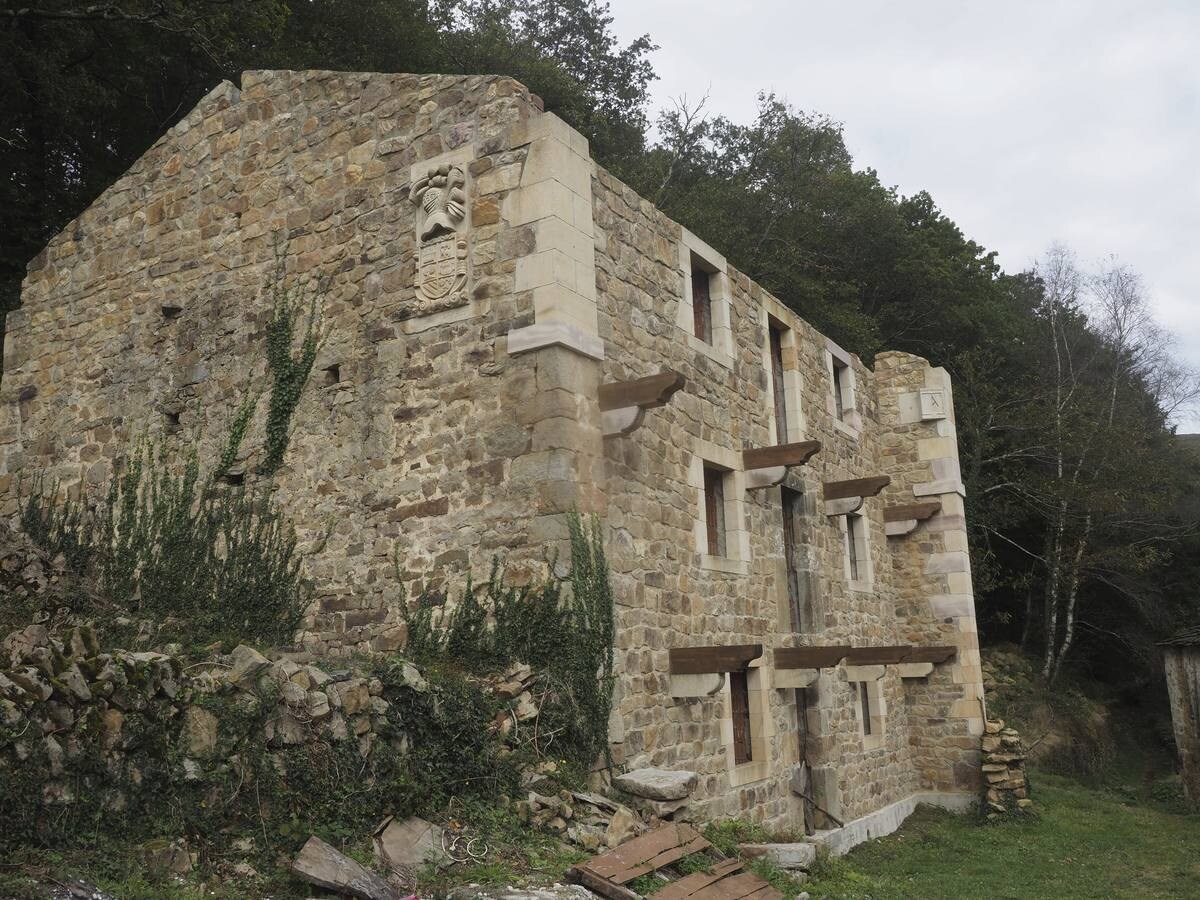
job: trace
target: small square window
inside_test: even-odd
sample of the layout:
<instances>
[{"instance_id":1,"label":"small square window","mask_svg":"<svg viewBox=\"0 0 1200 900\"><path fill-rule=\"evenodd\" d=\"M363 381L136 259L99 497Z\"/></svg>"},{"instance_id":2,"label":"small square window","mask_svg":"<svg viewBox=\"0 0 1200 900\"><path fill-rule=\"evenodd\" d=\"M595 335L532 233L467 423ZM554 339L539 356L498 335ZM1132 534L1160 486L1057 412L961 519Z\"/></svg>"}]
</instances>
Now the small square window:
<instances>
[{"instance_id":1,"label":"small square window","mask_svg":"<svg viewBox=\"0 0 1200 900\"><path fill-rule=\"evenodd\" d=\"M727 557L727 540L725 514L725 484L726 472L705 465L704 470L704 507L707 542L707 552L709 556Z\"/></svg>"},{"instance_id":2,"label":"small square window","mask_svg":"<svg viewBox=\"0 0 1200 900\"><path fill-rule=\"evenodd\" d=\"M323 368L323 382L325 386L331 386L340 382L340 367L337 363Z\"/></svg>"},{"instance_id":3,"label":"small square window","mask_svg":"<svg viewBox=\"0 0 1200 900\"><path fill-rule=\"evenodd\" d=\"M173 305L163 305L161 308L161 313L164 320L172 320L177 318L181 315L183 311L181 307Z\"/></svg>"}]
</instances>

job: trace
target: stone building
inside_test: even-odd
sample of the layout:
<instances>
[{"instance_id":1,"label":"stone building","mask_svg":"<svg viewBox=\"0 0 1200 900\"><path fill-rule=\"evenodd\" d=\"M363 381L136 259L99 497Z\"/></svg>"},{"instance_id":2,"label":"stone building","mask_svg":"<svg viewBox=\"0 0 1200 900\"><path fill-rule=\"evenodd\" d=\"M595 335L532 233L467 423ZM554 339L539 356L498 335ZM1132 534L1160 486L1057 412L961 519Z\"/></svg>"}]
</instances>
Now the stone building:
<instances>
[{"instance_id":1,"label":"stone building","mask_svg":"<svg viewBox=\"0 0 1200 900\"><path fill-rule=\"evenodd\" d=\"M211 460L243 396L266 377L261 345L271 303L263 287L281 258L291 285L322 285L325 341L296 415L285 467L275 476L305 546L320 598L299 641L321 651L394 650L403 644L395 579L486 570L498 552L517 576L542 564L547 547L565 538L565 511L575 507L602 515L617 598L617 687L610 739L625 767L655 766L699 773L690 812L795 827L814 822L850 842L892 829L920 799L959 807L978 798L983 699L950 378L908 353L881 353L870 367L814 330L697 236L673 222L591 160L587 143L511 78L252 71L214 90L29 264L21 310L9 315L0 406L0 487L12 517L20 472L50 472L67 491L103 483L136 435L153 434L172 447L196 440ZM240 459L234 477L254 481L254 457ZM245 447L261 446L262 404Z\"/></svg>"}]
</instances>

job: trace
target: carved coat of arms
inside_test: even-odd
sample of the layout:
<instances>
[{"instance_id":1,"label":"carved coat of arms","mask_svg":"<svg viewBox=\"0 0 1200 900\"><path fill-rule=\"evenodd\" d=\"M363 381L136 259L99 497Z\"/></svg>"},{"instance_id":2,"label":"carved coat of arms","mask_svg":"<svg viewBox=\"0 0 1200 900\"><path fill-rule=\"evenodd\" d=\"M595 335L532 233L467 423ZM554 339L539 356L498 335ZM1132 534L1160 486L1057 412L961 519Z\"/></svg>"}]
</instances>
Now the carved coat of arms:
<instances>
[{"instance_id":1,"label":"carved coat of arms","mask_svg":"<svg viewBox=\"0 0 1200 900\"><path fill-rule=\"evenodd\" d=\"M461 306L467 303L466 291L468 256L468 244L464 226L466 217L465 175L461 167L447 162L432 169L413 183L410 189L410 199L419 206L416 284L416 304L413 314L420 315Z\"/></svg>"}]
</instances>

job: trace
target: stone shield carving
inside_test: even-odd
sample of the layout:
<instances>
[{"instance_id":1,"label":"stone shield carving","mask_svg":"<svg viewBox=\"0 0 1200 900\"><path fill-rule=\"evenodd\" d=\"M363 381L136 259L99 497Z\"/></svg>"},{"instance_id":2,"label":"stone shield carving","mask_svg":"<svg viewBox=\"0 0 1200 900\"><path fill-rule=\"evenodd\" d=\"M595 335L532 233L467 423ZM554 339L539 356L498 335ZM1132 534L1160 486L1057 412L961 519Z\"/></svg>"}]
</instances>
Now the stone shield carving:
<instances>
[{"instance_id":1,"label":"stone shield carving","mask_svg":"<svg viewBox=\"0 0 1200 900\"><path fill-rule=\"evenodd\" d=\"M416 284L418 313L426 313L457 306L466 303L465 288L467 277L467 242L465 237L452 233L421 244L419 251Z\"/></svg>"},{"instance_id":2,"label":"stone shield carving","mask_svg":"<svg viewBox=\"0 0 1200 900\"><path fill-rule=\"evenodd\" d=\"M466 291L468 272L468 241L466 215L466 175L461 167L451 163L444 163L434 167L413 182L409 192L410 200L418 206L417 229L416 302L409 315L422 315L465 305L468 300Z\"/></svg>"}]
</instances>

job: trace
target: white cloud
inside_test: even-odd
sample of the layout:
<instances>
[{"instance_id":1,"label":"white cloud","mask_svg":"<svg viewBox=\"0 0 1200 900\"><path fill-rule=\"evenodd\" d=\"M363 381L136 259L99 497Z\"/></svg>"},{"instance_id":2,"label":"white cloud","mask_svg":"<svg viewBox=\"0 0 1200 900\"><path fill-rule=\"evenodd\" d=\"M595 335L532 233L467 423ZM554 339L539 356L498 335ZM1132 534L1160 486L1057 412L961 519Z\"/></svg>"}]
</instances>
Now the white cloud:
<instances>
[{"instance_id":1,"label":"white cloud","mask_svg":"<svg viewBox=\"0 0 1200 900\"><path fill-rule=\"evenodd\" d=\"M1003 4L941 0L904 3L864 0L839 3L691 0L611 0L616 30L626 40L647 31L661 48L652 58L660 79L653 90L656 108L683 94L696 98L710 90L709 110L743 122L754 117L757 91L774 90L801 109L827 114L845 124L846 139L858 165L876 168L882 181L907 193L926 189L967 236L996 251L1009 271L1023 269L1052 241L1068 242L1086 262L1114 253L1144 274L1161 321L1177 335L1180 356L1200 369L1200 4L1190 0L1055 2L1012 0ZM1200 413L1180 430L1200 431Z\"/></svg>"}]
</instances>

